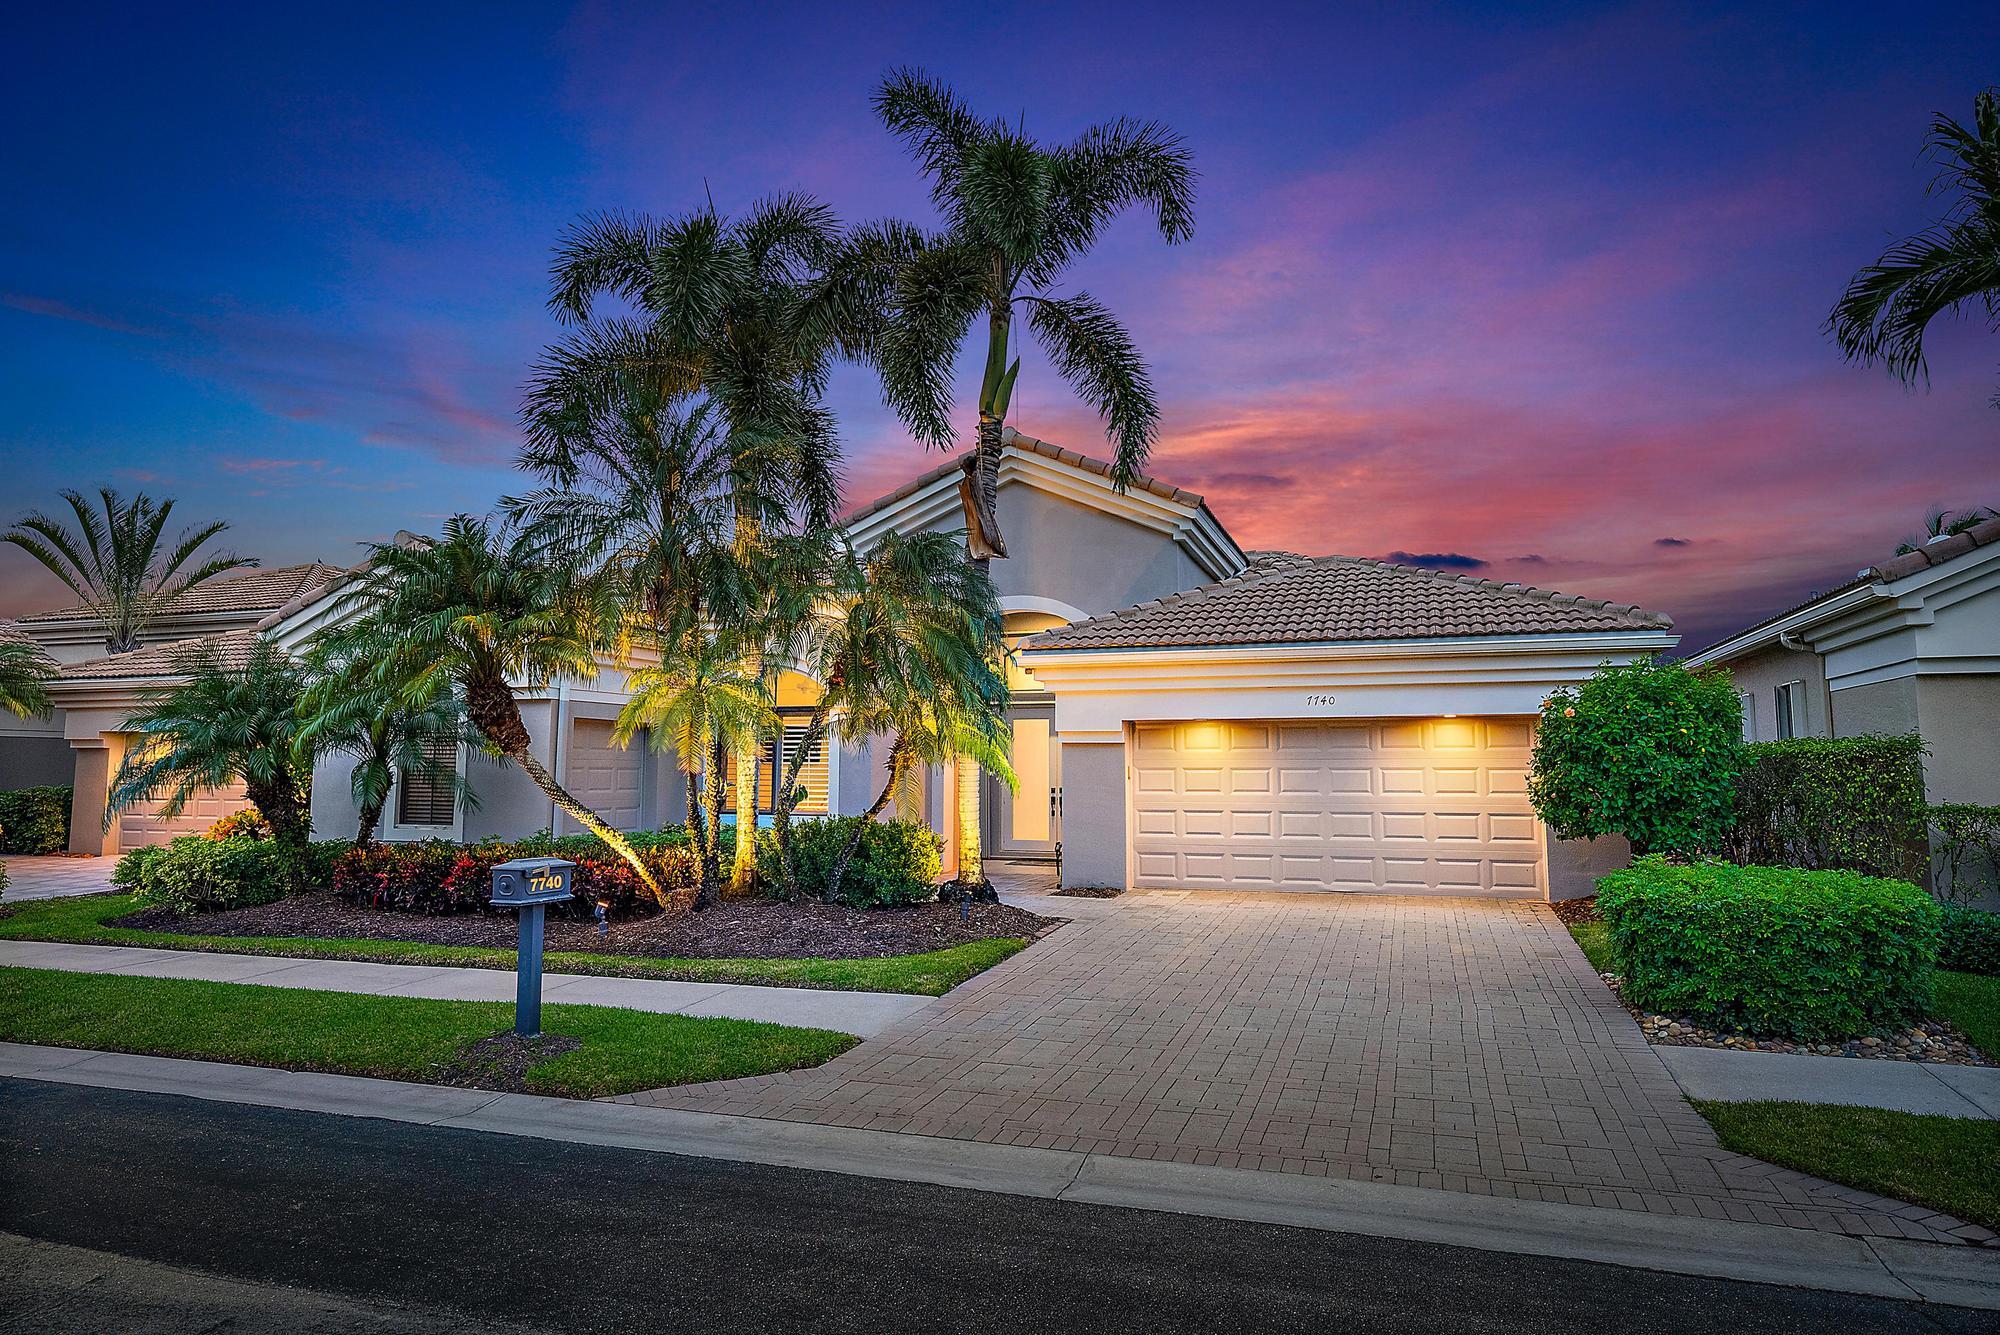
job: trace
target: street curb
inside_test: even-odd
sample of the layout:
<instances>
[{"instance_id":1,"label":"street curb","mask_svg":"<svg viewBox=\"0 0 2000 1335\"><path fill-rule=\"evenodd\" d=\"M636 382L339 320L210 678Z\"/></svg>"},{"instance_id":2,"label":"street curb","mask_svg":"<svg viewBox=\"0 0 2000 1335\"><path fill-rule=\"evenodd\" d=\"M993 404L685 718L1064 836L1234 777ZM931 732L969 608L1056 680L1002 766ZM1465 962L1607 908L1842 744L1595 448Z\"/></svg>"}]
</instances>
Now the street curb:
<instances>
[{"instance_id":1,"label":"street curb","mask_svg":"<svg viewBox=\"0 0 2000 1335\"><path fill-rule=\"evenodd\" d=\"M1800 1229L1514 1200L1429 1189L1170 1163L612 1103L572 1100L146 1056L0 1043L0 1077L157 1093L236 1103L964 1188L1070 1202L1160 1211L1602 1263L1655 1271L2000 1310L2000 1249L1863 1239Z\"/></svg>"}]
</instances>

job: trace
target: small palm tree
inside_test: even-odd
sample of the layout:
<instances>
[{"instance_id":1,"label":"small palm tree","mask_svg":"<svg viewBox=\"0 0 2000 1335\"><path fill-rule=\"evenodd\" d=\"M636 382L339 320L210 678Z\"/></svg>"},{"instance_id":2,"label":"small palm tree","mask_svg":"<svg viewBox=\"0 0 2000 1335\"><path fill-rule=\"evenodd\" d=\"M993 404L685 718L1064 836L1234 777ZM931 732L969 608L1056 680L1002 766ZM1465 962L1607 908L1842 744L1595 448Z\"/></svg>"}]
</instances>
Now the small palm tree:
<instances>
[{"instance_id":1,"label":"small palm tree","mask_svg":"<svg viewBox=\"0 0 2000 1335\"><path fill-rule=\"evenodd\" d=\"M1826 326L1850 361L1882 365L1906 385L1929 379L1923 339L1930 324L1940 316L1979 302L1992 329L2000 329L2000 91L1990 90L1975 97L1973 125L1969 128L1941 113L1934 117L1926 147L1940 168L1930 193L1954 197L1941 218L1933 226L1888 248L1877 261L1856 275L1831 313Z\"/></svg>"},{"instance_id":2,"label":"small palm tree","mask_svg":"<svg viewBox=\"0 0 2000 1335\"><path fill-rule=\"evenodd\" d=\"M455 766L441 766L435 754L438 743L455 743L468 735L462 710L446 685L438 683L432 695L405 700L371 681L370 665L360 662L340 662L315 654L308 663L309 681L300 703L299 746L307 754L343 753L354 758L349 787L359 817L355 843L363 848L372 844L399 771L418 774L430 781L446 780L456 800L470 809L478 806L477 792Z\"/></svg>"},{"instance_id":3,"label":"small palm tree","mask_svg":"<svg viewBox=\"0 0 2000 1335\"><path fill-rule=\"evenodd\" d=\"M665 892L629 842L565 789L532 752L532 737L522 717L514 682L536 690L561 676L588 681L598 672L597 653L616 638L616 612L595 582L573 580L511 527L459 514L447 522L440 540L374 546L366 571L335 594L334 623L316 638L315 653L369 665L363 680L407 706L450 691L463 701L467 718L489 751L516 764L558 807L615 850L661 901Z\"/></svg>"},{"instance_id":4,"label":"small palm tree","mask_svg":"<svg viewBox=\"0 0 2000 1335\"><path fill-rule=\"evenodd\" d=\"M50 711L46 684L57 675L57 666L33 641L8 635L5 631L0 631L0 710L24 718L43 717Z\"/></svg>"},{"instance_id":5,"label":"small palm tree","mask_svg":"<svg viewBox=\"0 0 2000 1335\"><path fill-rule=\"evenodd\" d=\"M1916 541L1907 541L1897 546L1896 555L1903 555L1917 551L1929 542L1964 532L2000 513L1992 507L1973 507L1953 513L1940 508L1928 512L1924 536Z\"/></svg>"},{"instance_id":6,"label":"small palm tree","mask_svg":"<svg viewBox=\"0 0 2000 1335\"><path fill-rule=\"evenodd\" d=\"M60 492L76 521L73 529L58 519L38 512L26 516L0 538L24 550L59 578L105 626L108 652L115 654L135 651L149 622L188 591L226 572L256 565L256 560L215 552L197 561L198 550L228 527L218 520L185 529L163 550L164 532L175 503L171 498L158 501L142 493L127 501L109 487L98 491L101 516L78 491Z\"/></svg>"},{"instance_id":7,"label":"small palm tree","mask_svg":"<svg viewBox=\"0 0 2000 1335\"><path fill-rule=\"evenodd\" d=\"M141 800L163 798L160 814L172 819L200 792L240 781L277 842L301 849L310 840L311 749L299 744L297 706L304 687L303 669L269 641L257 637L236 663L213 641L180 650L172 664L182 683L151 694L142 711L124 721L124 731L136 734L112 783L105 819Z\"/></svg>"}]
</instances>

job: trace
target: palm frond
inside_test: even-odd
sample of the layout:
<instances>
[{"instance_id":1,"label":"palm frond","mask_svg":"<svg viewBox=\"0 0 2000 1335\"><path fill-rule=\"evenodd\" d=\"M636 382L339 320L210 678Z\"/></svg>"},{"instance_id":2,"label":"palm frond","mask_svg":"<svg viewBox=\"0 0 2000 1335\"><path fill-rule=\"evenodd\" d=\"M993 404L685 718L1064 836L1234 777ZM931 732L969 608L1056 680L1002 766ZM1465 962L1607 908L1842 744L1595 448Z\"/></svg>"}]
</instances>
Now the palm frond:
<instances>
[{"instance_id":1,"label":"palm frond","mask_svg":"<svg viewBox=\"0 0 2000 1335\"><path fill-rule=\"evenodd\" d=\"M1110 312L1087 292L1060 299L1030 298L1029 324L1061 375L1105 421L1107 437L1114 446L1114 483L1127 487L1141 472L1158 430L1159 408L1145 363L1129 334Z\"/></svg>"}]
</instances>

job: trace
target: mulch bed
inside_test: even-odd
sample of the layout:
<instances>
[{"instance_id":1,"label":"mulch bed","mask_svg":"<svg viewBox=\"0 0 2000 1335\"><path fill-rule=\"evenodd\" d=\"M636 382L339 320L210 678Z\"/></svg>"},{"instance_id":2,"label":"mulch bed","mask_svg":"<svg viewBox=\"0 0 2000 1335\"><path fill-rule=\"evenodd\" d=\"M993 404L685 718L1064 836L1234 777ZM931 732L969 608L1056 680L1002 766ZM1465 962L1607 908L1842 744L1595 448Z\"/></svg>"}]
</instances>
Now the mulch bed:
<instances>
[{"instance_id":1,"label":"mulch bed","mask_svg":"<svg viewBox=\"0 0 2000 1335\"><path fill-rule=\"evenodd\" d=\"M702 912L683 912L611 922L609 934L600 935L594 922L550 916L546 925L546 949L662 958L863 959L921 953L994 937L1034 937L1062 922L1007 905L971 903L963 915L957 902L871 910L757 898L730 899ZM116 920L114 925L154 931L231 936L288 936L393 940L442 945L513 948L517 925L512 913L472 913L444 916L393 912L361 907L322 891L288 897L267 905L183 917L161 908L144 909Z\"/></svg>"},{"instance_id":2,"label":"mulch bed","mask_svg":"<svg viewBox=\"0 0 2000 1335\"><path fill-rule=\"evenodd\" d=\"M1054 896L1099 899L1115 898L1124 894L1125 889L1117 887L1074 887L1058 889L1052 892Z\"/></svg>"},{"instance_id":3,"label":"mulch bed","mask_svg":"<svg viewBox=\"0 0 2000 1335\"><path fill-rule=\"evenodd\" d=\"M1836 1043L1806 1043L1705 1027L1690 1016L1665 1016L1625 1003L1619 974L1599 973L1640 1025L1650 1043L1661 1045L1939 1063L1972 1066L1999 1066L1952 1026L1939 1020L1927 1020L1905 1029L1886 1030ZM1601 921L1594 896L1552 903L1551 907L1566 925Z\"/></svg>"},{"instance_id":4,"label":"mulch bed","mask_svg":"<svg viewBox=\"0 0 2000 1335\"><path fill-rule=\"evenodd\" d=\"M428 1083L501 1092L530 1092L526 1079L530 1067L579 1048L583 1042L576 1037L544 1033L527 1040L509 1030L474 1042L459 1050L451 1062L432 1067L424 1077Z\"/></svg>"}]
</instances>

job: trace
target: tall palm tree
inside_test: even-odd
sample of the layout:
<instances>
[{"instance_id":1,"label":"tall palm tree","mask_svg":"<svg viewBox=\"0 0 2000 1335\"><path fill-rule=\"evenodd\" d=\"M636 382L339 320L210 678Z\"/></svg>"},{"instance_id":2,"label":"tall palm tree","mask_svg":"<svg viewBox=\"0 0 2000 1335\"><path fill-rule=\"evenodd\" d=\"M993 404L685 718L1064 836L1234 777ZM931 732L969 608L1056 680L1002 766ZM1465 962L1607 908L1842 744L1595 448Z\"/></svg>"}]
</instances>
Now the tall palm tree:
<instances>
[{"instance_id":1,"label":"tall palm tree","mask_svg":"<svg viewBox=\"0 0 2000 1335\"><path fill-rule=\"evenodd\" d=\"M758 454L759 494L739 504L733 531L742 566L755 566L770 516L763 503L773 482L784 485L784 516L809 529L830 524L839 505L838 452L832 419L820 401L831 360L854 347L843 299L825 275L840 240L831 212L806 196L790 195L759 202L739 219L724 218L711 206L670 222L611 214L586 218L559 241L549 305L577 333L546 356L529 385L525 415L530 440L523 462L537 471L559 474L605 418L619 416L635 384L644 395L705 395L721 415L734 454ZM754 820L760 737L736 751L735 772L741 819ZM755 872L755 840L737 839L732 879L742 886ZM609 299L637 308L642 319L602 317L597 308ZM750 672L758 671L754 640L746 640Z\"/></svg>"},{"instance_id":2,"label":"tall palm tree","mask_svg":"<svg viewBox=\"0 0 2000 1335\"><path fill-rule=\"evenodd\" d=\"M299 744L297 706L305 684L302 668L267 639L253 639L237 662L212 640L178 651L173 666L182 683L151 694L141 711L124 721L124 731L136 734L112 783L105 819L141 800L164 796L160 811L167 818L177 817L196 793L240 781L277 841L298 849L310 840L311 748Z\"/></svg>"},{"instance_id":3,"label":"tall palm tree","mask_svg":"<svg viewBox=\"0 0 2000 1335\"><path fill-rule=\"evenodd\" d=\"M116 654L134 651L150 621L188 591L226 572L256 565L257 561L221 551L196 560L200 548L228 528L222 520L186 528L163 548L166 527L175 503L172 498L157 501L142 492L128 502L109 487L98 491L99 514L79 491L60 492L75 521L74 529L57 518L36 511L20 520L0 539L24 550L58 577L105 626L107 651Z\"/></svg>"},{"instance_id":4,"label":"tall palm tree","mask_svg":"<svg viewBox=\"0 0 2000 1335\"><path fill-rule=\"evenodd\" d=\"M24 718L43 717L50 711L45 684L57 675L57 665L31 640L15 637L0 629L0 710Z\"/></svg>"},{"instance_id":5,"label":"tall palm tree","mask_svg":"<svg viewBox=\"0 0 2000 1335\"><path fill-rule=\"evenodd\" d=\"M1092 248L1106 224L1130 207L1145 207L1170 245L1192 236L1195 174L1184 140L1157 122L1120 119L1093 127L1068 145L1044 146L1001 119L981 120L948 88L915 69L890 74L877 91L873 105L886 127L906 144L929 181L943 231L928 238L894 226L858 237L856 247L880 255L895 274L886 288L884 325L870 346L890 402L923 440L942 447L951 444L951 366L980 319L985 325L984 367L979 391L976 451L971 467L968 545L980 561L1008 555L996 512L1004 423L1021 364L1011 345L1017 312L1066 382L1102 416L1113 450L1114 480L1121 488L1139 474L1158 432L1159 408L1146 365L1125 326L1088 291L1058 291L1070 266ZM976 766L958 763L960 884L983 891Z\"/></svg>"},{"instance_id":6,"label":"tall palm tree","mask_svg":"<svg viewBox=\"0 0 2000 1335\"><path fill-rule=\"evenodd\" d=\"M817 602L794 643L793 663L825 686L776 785L775 820L782 886L791 893L790 818L800 799L799 776L809 757L831 736L850 743L881 734L895 737L889 756L889 781L866 816L875 817L917 765L952 762L954 754L940 754L931 739L968 736L982 759L1012 779L997 737L1003 734L1007 684L997 665L1002 661L1001 619L991 580L969 558L962 544L948 534L890 532L863 556L842 543L832 553Z\"/></svg>"},{"instance_id":7,"label":"tall palm tree","mask_svg":"<svg viewBox=\"0 0 2000 1335\"><path fill-rule=\"evenodd\" d=\"M2000 330L2000 90L1989 90L1976 96L1971 128L1942 113L1935 116L1925 145L1940 169L1930 192L1952 198L1942 217L1930 227L1887 248L1878 260L1855 275L1829 317L1827 327L1849 360L1871 365L1878 362L1906 385L1929 380L1923 337L1936 318L1978 302L1985 311L1989 328Z\"/></svg>"},{"instance_id":8,"label":"tall palm tree","mask_svg":"<svg viewBox=\"0 0 2000 1335\"><path fill-rule=\"evenodd\" d=\"M373 843L398 772L419 774L432 782L445 781L457 802L476 809L477 792L455 765L446 768L435 758L438 743L455 743L468 734L462 710L445 682L434 683L433 694L406 699L372 681L370 663L336 660L318 652L308 658L308 682L299 706L298 744L305 754L343 753L353 758L349 789L357 811L356 846L366 847Z\"/></svg>"},{"instance_id":9,"label":"tall palm tree","mask_svg":"<svg viewBox=\"0 0 2000 1335\"><path fill-rule=\"evenodd\" d=\"M467 719L490 752L516 764L554 804L614 850L663 903L665 892L628 840L567 791L537 758L514 690L516 680L535 690L562 676L589 681L598 673L597 653L616 639L616 611L597 582L573 579L511 526L458 514L448 521L436 541L373 545L367 569L334 595L336 621L316 637L315 652L370 665L363 680L408 705L450 691L463 701Z\"/></svg>"}]
</instances>

